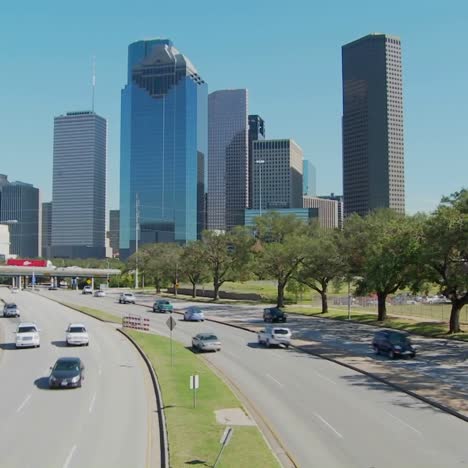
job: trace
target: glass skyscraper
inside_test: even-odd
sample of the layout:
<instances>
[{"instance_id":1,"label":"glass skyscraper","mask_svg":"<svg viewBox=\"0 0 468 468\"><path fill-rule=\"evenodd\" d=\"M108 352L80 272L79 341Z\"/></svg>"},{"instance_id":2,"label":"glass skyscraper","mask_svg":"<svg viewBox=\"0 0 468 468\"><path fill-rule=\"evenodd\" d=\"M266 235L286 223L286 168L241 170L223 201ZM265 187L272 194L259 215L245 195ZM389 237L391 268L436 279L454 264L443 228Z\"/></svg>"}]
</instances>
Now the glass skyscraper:
<instances>
[{"instance_id":1,"label":"glass skyscraper","mask_svg":"<svg viewBox=\"0 0 468 468\"><path fill-rule=\"evenodd\" d=\"M175 48L169 39L156 39L131 43L128 52L128 78L121 97L121 156L120 179L120 255L125 258L135 251L138 212L138 238L140 243L169 242L185 243L197 239L203 226L204 184L200 179L200 169L206 164L207 144L207 86L190 61Z\"/></svg>"}]
</instances>

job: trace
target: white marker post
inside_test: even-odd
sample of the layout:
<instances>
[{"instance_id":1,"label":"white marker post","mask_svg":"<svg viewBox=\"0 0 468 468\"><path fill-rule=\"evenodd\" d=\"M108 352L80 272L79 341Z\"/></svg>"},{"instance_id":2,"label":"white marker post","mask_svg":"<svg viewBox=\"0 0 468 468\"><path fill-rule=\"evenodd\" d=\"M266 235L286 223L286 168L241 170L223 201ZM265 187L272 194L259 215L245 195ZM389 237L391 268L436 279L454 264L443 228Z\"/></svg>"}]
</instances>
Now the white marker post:
<instances>
[{"instance_id":1,"label":"white marker post","mask_svg":"<svg viewBox=\"0 0 468 468\"><path fill-rule=\"evenodd\" d=\"M196 392L199 387L199 376L197 375L191 375L190 378L190 389L193 390L193 408L197 407L196 406Z\"/></svg>"},{"instance_id":2,"label":"white marker post","mask_svg":"<svg viewBox=\"0 0 468 468\"><path fill-rule=\"evenodd\" d=\"M175 319L171 315L167 321L166 322L167 327L170 329L170 348L171 364L171 368L173 364L173 352L172 333L173 329L176 327L176 323Z\"/></svg>"},{"instance_id":3,"label":"white marker post","mask_svg":"<svg viewBox=\"0 0 468 468\"><path fill-rule=\"evenodd\" d=\"M221 457L222 453L224 449L228 444L232 438L233 430L231 427L226 427L226 428L220 440L221 445L221 449L219 453L213 466L213 468L215 468L217 465Z\"/></svg>"}]
</instances>

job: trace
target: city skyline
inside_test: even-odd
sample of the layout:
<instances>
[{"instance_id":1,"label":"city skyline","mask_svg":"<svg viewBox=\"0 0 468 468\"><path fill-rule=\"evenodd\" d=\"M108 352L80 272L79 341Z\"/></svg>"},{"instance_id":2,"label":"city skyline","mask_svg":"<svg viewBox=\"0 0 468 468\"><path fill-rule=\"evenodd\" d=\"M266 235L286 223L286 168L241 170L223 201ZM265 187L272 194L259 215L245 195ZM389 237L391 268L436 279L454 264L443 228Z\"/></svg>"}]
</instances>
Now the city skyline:
<instances>
[{"instance_id":1,"label":"city skyline","mask_svg":"<svg viewBox=\"0 0 468 468\"><path fill-rule=\"evenodd\" d=\"M401 37L403 44L406 168L406 207L408 213L435 208L441 196L460 189L464 183L463 170L458 170L449 178L440 178L437 161L443 155L444 163L455 164L463 159L468 147L464 129L464 116L457 103L468 98L463 82L468 72L467 64L457 59L461 54L461 29L457 27L468 7L459 1L461 15L451 19L450 29L443 19L449 14L441 7L429 5L422 16L420 10L398 3L389 11L370 4L364 14L358 14L343 2L339 17L324 7L318 9L323 20L313 28L306 27L308 22L295 13L294 28L286 24L290 39L296 45L292 49L267 26L260 32L253 32L244 39L228 28L217 43L207 43L205 34L195 37L169 8L163 7L157 15L166 20L163 29L154 27L152 9L134 25L127 24L128 10L116 8L113 25L103 27L112 40L102 41L104 9L98 7L86 37L69 38L66 46L70 53L64 54L62 45L55 52L52 46L55 33L44 31L31 42L40 11L34 7L26 13L10 8L5 12L6 26L0 33L10 44L15 38L14 53L6 59L6 66L18 71L16 77L0 76L1 88L9 90L2 111L5 117L4 136L0 141L2 172L10 174L12 179L27 180L42 190L44 202L51 199L52 135L51 117L72 108L91 109L91 56L97 56L96 110L109 119L109 208L118 208L119 114L119 93L126 67L123 58L127 44L148 34L169 36L197 63L210 85L209 90L246 87L249 91L251 111L264 117L268 124L269 138L292 137L304 150L304 156L317 166L317 193L341 192L341 75L340 52L341 46L373 31L381 31ZM22 98L20 75L29 60L20 60L39 47L42 62L55 73L40 73L32 86L33 99ZM290 76L291 84L277 93L284 76L275 73L275 59L268 53L263 53L262 41L253 41L262 36L276 51L287 52L286 67L294 70L300 62L305 71ZM84 19L57 15L47 19L60 31L82 27ZM11 27L20 16L27 30L20 38ZM248 49L240 66L225 58ZM255 5L244 22L251 25L261 9ZM273 7L264 13L267 20L280 17L280 10ZM420 41L421 34L429 29L437 33ZM310 64L301 60L306 51L312 59ZM27 140L17 137L23 130L28 133ZM205 21L212 20L217 14L210 11ZM223 27L214 23L211 33ZM349 22L346 13L356 19ZM438 61L433 61L433 53L437 53ZM328 28L333 20L337 27ZM437 134L437 140L428 137Z\"/></svg>"}]
</instances>

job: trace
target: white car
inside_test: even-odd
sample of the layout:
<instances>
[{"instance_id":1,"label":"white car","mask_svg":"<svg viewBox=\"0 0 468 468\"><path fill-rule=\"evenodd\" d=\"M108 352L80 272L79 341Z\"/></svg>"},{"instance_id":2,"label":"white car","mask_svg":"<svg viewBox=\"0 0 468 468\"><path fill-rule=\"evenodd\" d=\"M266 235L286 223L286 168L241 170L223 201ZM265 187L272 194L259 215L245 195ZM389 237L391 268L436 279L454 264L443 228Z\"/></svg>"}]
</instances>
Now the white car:
<instances>
[{"instance_id":1,"label":"white car","mask_svg":"<svg viewBox=\"0 0 468 468\"><path fill-rule=\"evenodd\" d=\"M119 303L124 304L128 303L132 303L135 304L135 297L133 293L122 293L119 298Z\"/></svg>"},{"instance_id":2,"label":"white car","mask_svg":"<svg viewBox=\"0 0 468 468\"><path fill-rule=\"evenodd\" d=\"M87 331L84 325L79 323L70 323L66 332L66 342L68 346L73 345L82 345L89 346L89 336Z\"/></svg>"},{"instance_id":3,"label":"white car","mask_svg":"<svg viewBox=\"0 0 468 468\"><path fill-rule=\"evenodd\" d=\"M221 351L221 343L219 339L215 334L211 333L200 333L192 338L192 348L201 351Z\"/></svg>"},{"instance_id":4,"label":"white car","mask_svg":"<svg viewBox=\"0 0 468 468\"><path fill-rule=\"evenodd\" d=\"M103 290L96 290L94 294L94 297L105 297L106 295L105 291Z\"/></svg>"},{"instance_id":5,"label":"white car","mask_svg":"<svg viewBox=\"0 0 468 468\"><path fill-rule=\"evenodd\" d=\"M263 330L260 330L257 335L258 341L259 344L263 344L268 347L272 345L284 345L287 349L290 345L291 339L292 334L289 328L281 327L267 327Z\"/></svg>"},{"instance_id":6,"label":"white car","mask_svg":"<svg viewBox=\"0 0 468 468\"><path fill-rule=\"evenodd\" d=\"M18 325L16 332L16 348L25 347L40 347L40 342L39 329L35 323L29 322L23 322Z\"/></svg>"},{"instance_id":7,"label":"white car","mask_svg":"<svg viewBox=\"0 0 468 468\"><path fill-rule=\"evenodd\" d=\"M93 288L91 286L87 285L83 287L82 294L93 294Z\"/></svg>"}]
</instances>

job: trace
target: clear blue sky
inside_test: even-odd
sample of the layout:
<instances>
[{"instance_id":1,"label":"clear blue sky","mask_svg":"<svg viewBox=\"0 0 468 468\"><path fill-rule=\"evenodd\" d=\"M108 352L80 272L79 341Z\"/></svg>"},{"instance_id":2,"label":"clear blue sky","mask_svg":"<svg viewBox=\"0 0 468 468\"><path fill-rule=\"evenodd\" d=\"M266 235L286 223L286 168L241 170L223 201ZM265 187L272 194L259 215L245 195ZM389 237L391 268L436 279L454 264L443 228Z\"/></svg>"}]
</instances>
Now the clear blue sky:
<instances>
[{"instance_id":1,"label":"clear blue sky","mask_svg":"<svg viewBox=\"0 0 468 468\"><path fill-rule=\"evenodd\" d=\"M178 49L189 57L212 91L225 88L249 88L249 111L265 118L268 138L294 138L317 169L317 186L319 194L342 193L341 144L341 45L371 32L381 32L401 36L403 50L406 186L406 204L408 212L433 210L442 196L468 185L468 57L467 53L468 7L466 0L418 0L366 1L330 0L326 2L257 0L213 1L148 1L120 2L104 0L71 2L26 0L3 5L0 17L0 40L2 53L0 79L0 173L8 174L10 179L32 183L42 190L44 202L51 199L53 116L69 111L90 109L91 103L91 57L96 55L97 67L96 111L108 119L109 208L118 208L120 96L126 77L127 45L134 40L157 37L170 37Z\"/></svg>"}]
</instances>

